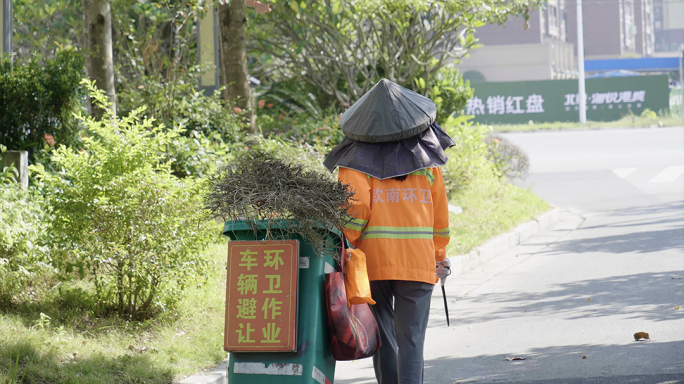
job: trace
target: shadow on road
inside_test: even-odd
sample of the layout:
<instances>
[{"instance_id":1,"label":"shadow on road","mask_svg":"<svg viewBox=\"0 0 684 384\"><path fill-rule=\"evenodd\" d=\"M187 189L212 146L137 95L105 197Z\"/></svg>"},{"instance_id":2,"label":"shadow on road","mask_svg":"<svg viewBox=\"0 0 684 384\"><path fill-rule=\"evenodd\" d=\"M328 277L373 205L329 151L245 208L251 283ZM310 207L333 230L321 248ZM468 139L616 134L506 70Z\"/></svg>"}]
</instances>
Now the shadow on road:
<instances>
[{"instance_id":1,"label":"shadow on road","mask_svg":"<svg viewBox=\"0 0 684 384\"><path fill-rule=\"evenodd\" d=\"M583 230L608 227L613 228L638 226L658 224L678 223L681 225L684 220L684 201L678 201L669 203L656 205L640 206L611 211L606 214L610 216L621 218L628 218L627 220L600 226L585 226L580 229ZM665 217L656 217L659 215L665 215Z\"/></svg>"},{"instance_id":2,"label":"shadow on road","mask_svg":"<svg viewBox=\"0 0 684 384\"><path fill-rule=\"evenodd\" d=\"M499 354L458 357L459 352L467 353L466 348L449 346L455 351L455 356L428 360L425 361L425 384L475 383L488 382L512 382L539 383L543 382L566 383L571 381L556 381L553 379L562 378L599 376L595 379L582 380L581 383L618 383L622 384L647 382L643 380L632 380L634 375L668 375L670 379L677 378L683 381L666 381L667 384L684 383L684 366L672 359L654 359L653 356L664 356L674 354L683 355L681 342L634 342L624 345L577 345L537 348L529 349L528 353L522 354L518 351L502 350ZM347 380L335 379L336 384L376 383L371 370L366 370L366 376ZM525 357L523 361L507 361L504 357ZM632 372L620 371L624 367L630 367ZM527 350L522 344L520 350ZM609 377L614 380L603 381Z\"/></svg>"},{"instance_id":3,"label":"shadow on road","mask_svg":"<svg viewBox=\"0 0 684 384\"><path fill-rule=\"evenodd\" d=\"M684 202L680 201L666 204L637 207L612 211L606 214L606 222L578 229L579 233L601 230L608 232L622 232L619 234L588 238L574 238L553 243L545 253L554 254L586 253L591 252L622 253L634 252L643 253L657 252L667 250L684 250ZM632 228L630 232L624 234L624 228Z\"/></svg>"},{"instance_id":4,"label":"shadow on road","mask_svg":"<svg viewBox=\"0 0 684 384\"><path fill-rule=\"evenodd\" d=\"M684 367L670 358L654 362L653 356L675 352L681 354L681 342L656 343L652 342L634 342L626 345L578 345L538 348L530 349L529 353L521 355L516 351L503 351L496 355L485 355L462 358L454 357L425 361L425 383L459 383L501 381L514 382L526 377L526 384L531 379L549 379L567 377L583 377L590 373L599 373L598 377L605 377L635 374L672 374L684 378ZM506 361L506 357L525 357L524 361ZM634 372L621 372L619 367L631 367ZM629 383L629 377L625 378L621 383Z\"/></svg>"},{"instance_id":5,"label":"shadow on road","mask_svg":"<svg viewBox=\"0 0 684 384\"><path fill-rule=\"evenodd\" d=\"M566 319L577 319L608 316L619 314L629 319L645 319L659 321L678 319L684 319L684 311L673 309L684 301L684 271L663 273L648 273L587 280L558 284L541 293L513 291L498 293L485 293L474 295L465 300L485 305L493 310L482 313L481 305L467 306L473 310L462 309L458 312L460 320L467 323L475 323L520 316L543 316L562 317ZM458 310L458 301L453 304L454 310ZM440 313L430 314L438 319Z\"/></svg>"},{"instance_id":6,"label":"shadow on road","mask_svg":"<svg viewBox=\"0 0 684 384\"><path fill-rule=\"evenodd\" d=\"M623 253L635 252L644 253L650 253L673 249L684 250L684 228L669 229L650 231L639 231L626 234L605 236L593 238L589 238L577 240L560 241L552 245L548 253L555 254L583 253L592 252Z\"/></svg>"}]
</instances>

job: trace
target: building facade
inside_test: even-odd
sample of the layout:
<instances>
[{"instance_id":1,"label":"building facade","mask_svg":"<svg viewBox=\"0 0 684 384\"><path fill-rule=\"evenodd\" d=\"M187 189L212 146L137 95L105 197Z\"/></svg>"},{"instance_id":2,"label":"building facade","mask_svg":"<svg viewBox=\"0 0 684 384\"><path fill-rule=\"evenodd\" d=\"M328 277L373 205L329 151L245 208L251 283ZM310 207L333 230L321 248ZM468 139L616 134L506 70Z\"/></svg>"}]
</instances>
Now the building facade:
<instances>
[{"instance_id":1,"label":"building facade","mask_svg":"<svg viewBox=\"0 0 684 384\"><path fill-rule=\"evenodd\" d=\"M465 78L474 81L515 81L577 78L577 27L576 0L546 0L538 10L531 12L527 26L523 17L512 17L503 25L487 25L477 30L476 35L484 47L471 51L470 58L463 60L459 67ZM671 40L676 40L679 29L684 33L684 0L583 0L584 47L585 59L633 58L654 56L660 47L672 48ZM655 38L659 32L660 40ZM681 2L682 10L678 8Z\"/></svg>"},{"instance_id":2,"label":"building facade","mask_svg":"<svg viewBox=\"0 0 684 384\"><path fill-rule=\"evenodd\" d=\"M511 81L563 79L576 77L576 63L573 44L567 42L567 37L565 0L548 0L546 6L539 10L530 12L527 24L522 16L510 18L504 25L485 25L477 30L476 35L483 46L470 52L470 58L463 60L459 67L465 78L472 82L485 81Z\"/></svg>"},{"instance_id":3,"label":"building facade","mask_svg":"<svg viewBox=\"0 0 684 384\"><path fill-rule=\"evenodd\" d=\"M583 14L585 59L595 59L649 57L653 55L654 49L653 0L586 0L582 2ZM567 0L567 27L568 41L576 45L577 41L577 33L576 0Z\"/></svg>"},{"instance_id":4,"label":"building facade","mask_svg":"<svg viewBox=\"0 0 684 384\"><path fill-rule=\"evenodd\" d=\"M678 56L680 52L684 49L684 0L653 0L654 40L654 50L656 56Z\"/></svg>"}]
</instances>

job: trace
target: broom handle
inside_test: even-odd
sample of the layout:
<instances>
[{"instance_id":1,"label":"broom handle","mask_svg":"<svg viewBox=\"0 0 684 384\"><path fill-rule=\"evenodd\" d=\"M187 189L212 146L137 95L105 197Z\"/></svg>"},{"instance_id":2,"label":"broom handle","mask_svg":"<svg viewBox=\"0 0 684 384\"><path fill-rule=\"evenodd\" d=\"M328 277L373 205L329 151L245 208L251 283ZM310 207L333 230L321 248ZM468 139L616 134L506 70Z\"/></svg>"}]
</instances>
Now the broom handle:
<instances>
[{"instance_id":1,"label":"broom handle","mask_svg":"<svg viewBox=\"0 0 684 384\"><path fill-rule=\"evenodd\" d=\"M341 244L340 263L340 270L343 274L344 272L344 266L346 251L345 245L346 241L346 239L343 233L341 233Z\"/></svg>"}]
</instances>

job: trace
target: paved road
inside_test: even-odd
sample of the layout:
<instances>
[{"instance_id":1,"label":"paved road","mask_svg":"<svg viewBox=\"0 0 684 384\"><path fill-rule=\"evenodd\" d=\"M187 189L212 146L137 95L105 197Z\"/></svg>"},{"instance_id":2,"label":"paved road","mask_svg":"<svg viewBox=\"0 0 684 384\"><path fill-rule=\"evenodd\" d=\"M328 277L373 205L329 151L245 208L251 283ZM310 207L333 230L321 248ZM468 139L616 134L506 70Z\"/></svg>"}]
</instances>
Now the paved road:
<instances>
[{"instance_id":1,"label":"paved road","mask_svg":"<svg viewBox=\"0 0 684 384\"><path fill-rule=\"evenodd\" d=\"M504 135L527 152L532 163L531 174L523 184L548 201L565 209L558 225L477 269L448 281L447 289L452 320L451 327L446 327L440 292L435 291L427 337L425 383L458 383L561 384L684 383L684 309L673 309L684 304L684 128L611 130L516 133ZM338 363L335 383L375 383L370 359ZM651 340L638 342L633 339L634 332L649 332ZM509 361L505 357L525 359Z\"/></svg>"}]
</instances>

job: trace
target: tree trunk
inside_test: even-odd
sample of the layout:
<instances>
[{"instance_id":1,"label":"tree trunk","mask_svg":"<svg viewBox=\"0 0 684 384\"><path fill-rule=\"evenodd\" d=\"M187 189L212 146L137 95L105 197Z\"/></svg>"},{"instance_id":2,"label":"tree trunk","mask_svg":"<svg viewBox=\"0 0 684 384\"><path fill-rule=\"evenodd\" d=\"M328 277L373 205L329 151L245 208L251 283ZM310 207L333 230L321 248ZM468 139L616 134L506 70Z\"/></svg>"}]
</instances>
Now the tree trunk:
<instances>
[{"instance_id":1,"label":"tree trunk","mask_svg":"<svg viewBox=\"0 0 684 384\"><path fill-rule=\"evenodd\" d=\"M106 93L111 104L110 108L113 115L116 115L116 96L114 74L112 39L112 27L110 3L106 0L82 0L82 4L84 20L84 33L86 64L87 75L90 79L95 81L95 86ZM99 108L92 105L91 114L99 120L105 112Z\"/></svg>"},{"instance_id":2,"label":"tree trunk","mask_svg":"<svg viewBox=\"0 0 684 384\"><path fill-rule=\"evenodd\" d=\"M246 19L243 0L228 0L219 4L220 45L221 85L226 87L223 98L244 110L250 125L250 133L256 133L256 115L254 111L248 73L246 53L246 34L245 29Z\"/></svg>"},{"instance_id":3,"label":"tree trunk","mask_svg":"<svg viewBox=\"0 0 684 384\"><path fill-rule=\"evenodd\" d=\"M164 80L168 81L172 80L170 78L175 71L175 65L176 63L174 59L175 55L174 48L175 33L173 22L169 21L162 24L161 49L165 57L168 58L168 66L163 67L162 71L162 75Z\"/></svg>"}]
</instances>

